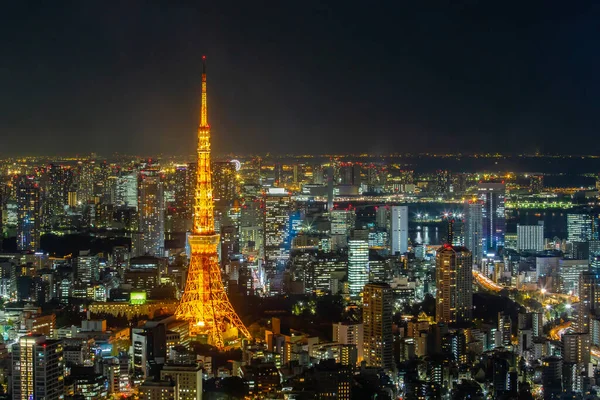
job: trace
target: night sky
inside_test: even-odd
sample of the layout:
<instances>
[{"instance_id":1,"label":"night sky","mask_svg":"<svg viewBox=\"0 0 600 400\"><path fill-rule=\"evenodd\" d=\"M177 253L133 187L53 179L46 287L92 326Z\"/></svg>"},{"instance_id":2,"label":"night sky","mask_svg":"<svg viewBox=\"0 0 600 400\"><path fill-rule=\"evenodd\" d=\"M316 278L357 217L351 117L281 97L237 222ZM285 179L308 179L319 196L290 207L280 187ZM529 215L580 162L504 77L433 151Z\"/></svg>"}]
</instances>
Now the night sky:
<instances>
[{"instance_id":1,"label":"night sky","mask_svg":"<svg viewBox=\"0 0 600 400\"><path fill-rule=\"evenodd\" d=\"M517 2L367 1L322 2L312 1L100 1L0 2L0 155L121 153L140 154L191 154L198 117L202 53L208 58L209 114L215 151L247 153L450 152L532 152L599 153L600 145L600 2L521 1Z\"/></svg>"}]
</instances>

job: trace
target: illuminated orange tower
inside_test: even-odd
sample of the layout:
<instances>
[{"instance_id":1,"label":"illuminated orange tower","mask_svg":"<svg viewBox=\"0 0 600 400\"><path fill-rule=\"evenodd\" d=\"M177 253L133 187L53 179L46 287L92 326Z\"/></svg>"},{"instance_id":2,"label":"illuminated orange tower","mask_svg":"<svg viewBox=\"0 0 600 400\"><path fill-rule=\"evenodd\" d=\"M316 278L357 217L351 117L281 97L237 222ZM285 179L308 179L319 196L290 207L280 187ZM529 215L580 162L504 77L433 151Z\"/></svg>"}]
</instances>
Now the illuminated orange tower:
<instances>
[{"instance_id":1,"label":"illuminated orange tower","mask_svg":"<svg viewBox=\"0 0 600 400\"><path fill-rule=\"evenodd\" d=\"M191 251L191 256L186 285L182 298L176 312L176 318L190 321L190 336L207 335L209 343L220 349L224 348L224 339L228 337L236 337L240 334L247 338L252 337L233 308L225 292L221 277L221 272L218 260L217 247L220 242L220 235L215 232L214 223L210 153L210 129L207 116L207 97L206 64L205 56L203 56L201 111L200 123L198 129L196 187L193 214L193 230L188 240Z\"/></svg>"}]
</instances>

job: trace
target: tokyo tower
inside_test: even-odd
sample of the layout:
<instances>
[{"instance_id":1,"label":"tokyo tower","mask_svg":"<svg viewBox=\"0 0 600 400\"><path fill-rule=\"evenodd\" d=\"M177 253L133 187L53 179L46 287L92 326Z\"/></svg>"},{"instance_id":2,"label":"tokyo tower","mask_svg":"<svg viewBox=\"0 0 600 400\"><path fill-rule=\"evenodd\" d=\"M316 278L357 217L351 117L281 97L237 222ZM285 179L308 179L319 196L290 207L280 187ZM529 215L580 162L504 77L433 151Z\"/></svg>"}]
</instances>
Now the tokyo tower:
<instances>
[{"instance_id":1,"label":"tokyo tower","mask_svg":"<svg viewBox=\"0 0 600 400\"><path fill-rule=\"evenodd\" d=\"M206 335L209 343L220 349L225 347L225 338L238 338L240 334L248 339L252 337L233 308L225 292L221 277L221 272L218 260L217 247L220 242L220 235L215 232L214 223L210 151L210 129L207 116L207 96L206 59L203 55L203 65L201 99L201 113L198 131L196 185L193 213L193 231L189 236L188 241L191 251L191 256L185 289L175 314L178 319L190 321L190 336Z\"/></svg>"}]
</instances>

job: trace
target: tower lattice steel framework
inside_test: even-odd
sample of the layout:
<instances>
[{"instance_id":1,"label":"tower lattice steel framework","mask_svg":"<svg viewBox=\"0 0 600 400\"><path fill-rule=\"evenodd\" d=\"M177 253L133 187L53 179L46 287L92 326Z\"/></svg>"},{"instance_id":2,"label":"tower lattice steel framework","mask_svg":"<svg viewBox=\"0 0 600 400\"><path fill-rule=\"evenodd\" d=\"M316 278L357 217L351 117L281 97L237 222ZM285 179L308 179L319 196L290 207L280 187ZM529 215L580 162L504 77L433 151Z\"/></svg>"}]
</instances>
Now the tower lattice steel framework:
<instances>
[{"instance_id":1,"label":"tower lattice steel framework","mask_svg":"<svg viewBox=\"0 0 600 400\"><path fill-rule=\"evenodd\" d=\"M221 272L218 260L217 247L220 242L220 235L214 231L214 222L210 156L210 129L207 116L207 100L206 59L203 55L201 111L200 123L198 129L197 165L193 223L193 230L188 240L191 251L191 256L185 290L176 312L176 318L190 321L190 335L195 335L207 334L209 343L220 349L224 348L224 336L233 328L237 328L238 333L247 338L252 337L233 308L225 292L221 277Z\"/></svg>"}]
</instances>

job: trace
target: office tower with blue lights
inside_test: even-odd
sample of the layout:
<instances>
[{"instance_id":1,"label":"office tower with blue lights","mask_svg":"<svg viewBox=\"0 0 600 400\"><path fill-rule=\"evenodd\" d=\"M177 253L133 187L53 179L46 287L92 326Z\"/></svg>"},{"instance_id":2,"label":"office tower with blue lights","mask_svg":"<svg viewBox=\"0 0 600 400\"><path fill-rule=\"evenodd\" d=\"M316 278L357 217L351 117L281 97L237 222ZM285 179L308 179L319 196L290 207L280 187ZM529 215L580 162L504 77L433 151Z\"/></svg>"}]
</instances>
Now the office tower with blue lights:
<instances>
[{"instance_id":1,"label":"office tower with blue lights","mask_svg":"<svg viewBox=\"0 0 600 400\"><path fill-rule=\"evenodd\" d=\"M42 216L41 199L41 193L39 185L32 176L24 176L19 179L17 190L17 246L19 250L26 251L37 251L40 247L41 223Z\"/></svg>"},{"instance_id":2,"label":"office tower with blue lights","mask_svg":"<svg viewBox=\"0 0 600 400\"><path fill-rule=\"evenodd\" d=\"M406 253L408 250L408 206L393 206L391 209L391 251L393 255L398 255Z\"/></svg>"},{"instance_id":3,"label":"office tower with blue lights","mask_svg":"<svg viewBox=\"0 0 600 400\"><path fill-rule=\"evenodd\" d=\"M483 202L482 221L483 219L482 232L482 246L484 252L497 252L499 248L504 247L504 238L506 229L505 202L506 189L504 181L500 182L480 182L478 185L478 191L479 199Z\"/></svg>"},{"instance_id":4,"label":"office tower with blue lights","mask_svg":"<svg viewBox=\"0 0 600 400\"><path fill-rule=\"evenodd\" d=\"M159 257L163 257L165 236L164 227L164 204L163 183L159 171L154 169L147 169L140 172L138 183L138 211L139 221L140 243L138 250L138 255L149 255Z\"/></svg>"},{"instance_id":5,"label":"office tower with blue lights","mask_svg":"<svg viewBox=\"0 0 600 400\"><path fill-rule=\"evenodd\" d=\"M350 296L354 298L358 298L362 292L365 285L368 281L369 275L369 250L368 241L364 240L358 240L354 239L348 241L348 283Z\"/></svg>"},{"instance_id":6,"label":"office tower with blue lights","mask_svg":"<svg viewBox=\"0 0 600 400\"><path fill-rule=\"evenodd\" d=\"M588 213L583 212L579 213L567 213L567 239L572 245L572 250L570 255L574 258L579 259L585 259L589 258L589 248L590 240L595 239L594 234L593 217Z\"/></svg>"},{"instance_id":7,"label":"office tower with blue lights","mask_svg":"<svg viewBox=\"0 0 600 400\"><path fill-rule=\"evenodd\" d=\"M278 265L284 263L289 257L290 248L286 246L288 240L290 215L292 211L292 203L290 194L283 188L270 188L263 198L264 206L263 235L264 233L264 253L267 264L266 270L270 276L274 273Z\"/></svg>"},{"instance_id":8,"label":"office tower with blue lights","mask_svg":"<svg viewBox=\"0 0 600 400\"><path fill-rule=\"evenodd\" d=\"M464 222L463 226L464 232L464 241L465 247L471 251L473 259L473 264L480 265L484 256L483 251L483 201L476 199L470 199L465 202L464 213Z\"/></svg>"}]
</instances>

